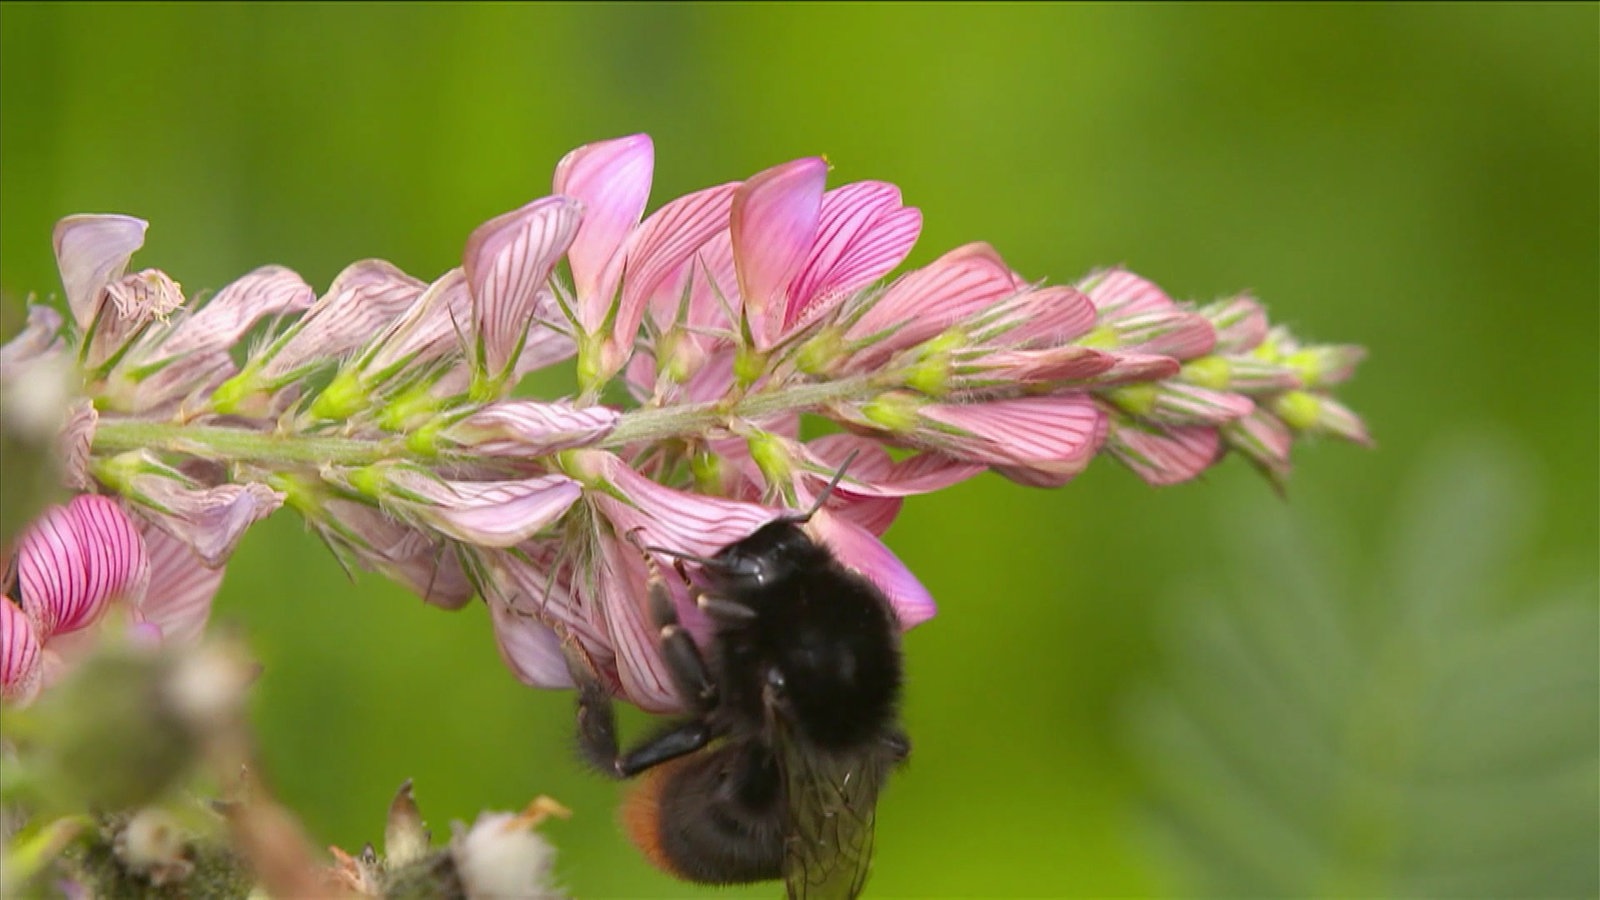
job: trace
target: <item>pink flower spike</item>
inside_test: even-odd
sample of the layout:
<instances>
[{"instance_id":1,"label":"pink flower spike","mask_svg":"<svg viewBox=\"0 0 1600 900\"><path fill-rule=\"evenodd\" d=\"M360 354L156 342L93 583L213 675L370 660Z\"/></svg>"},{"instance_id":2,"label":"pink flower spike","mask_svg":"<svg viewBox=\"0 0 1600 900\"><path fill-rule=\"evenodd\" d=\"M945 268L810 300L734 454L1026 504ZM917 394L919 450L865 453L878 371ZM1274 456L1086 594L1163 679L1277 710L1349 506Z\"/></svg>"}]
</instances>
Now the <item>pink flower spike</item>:
<instances>
[{"instance_id":1,"label":"pink flower spike","mask_svg":"<svg viewBox=\"0 0 1600 900\"><path fill-rule=\"evenodd\" d=\"M509 372L528 333L551 271L574 239L582 217L582 204L572 198L556 196L538 199L517 210L498 216L476 229L468 239L464 255L464 268L473 302L473 354L482 353L475 363L491 377L498 378Z\"/></svg>"},{"instance_id":2,"label":"pink flower spike","mask_svg":"<svg viewBox=\"0 0 1600 900\"><path fill-rule=\"evenodd\" d=\"M1208 468L1216 461L1221 449L1217 429L1203 426L1188 426L1160 429L1146 428L1125 420L1113 422L1107 441L1107 449L1146 482L1155 486L1164 486L1190 480Z\"/></svg>"},{"instance_id":3,"label":"pink flower spike","mask_svg":"<svg viewBox=\"0 0 1600 900\"><path fill-rule=\"evenodd\" d=\"M530 614L522 613L505 602L489 602L489 607L497 648L502 659L518 680L533 687L558 689L573 687L573 681L566 665L560 639L552 630Z\"/></svg>"},{"instance_id":4,"label":"pink flower spike","mask_svg":"<svg viewBox=\"0 0 1600 900\"><path fill-rule=\"evenodd\" d=\"M294 374L304 366L334 359L365 344L414 304L425 288L423 283L382 260L371 259L353 263L338 274L326 292L298 322L296 331L263 368L263 374L274 379Z\"/></svg>"},{"instance_id":5,"label":"pink flower spike","mask_svg":"<svg viewBox=\"0 0 1600 900\"><path fill-rule=\"evenodd\" d=\"M220 586L224 572L223 568L207 566L188 543L157 527L147 525L140 528L147 549L150 567L149 587L139 613L144 622L155 627L164 642L191 643L198 640L209 617L213 600Z\"/></svg>"},{"instance_id":6,"label":"pink flower spike","mask_svg":"<svg viewBox=\"0 0 1600 900\"><path fill-rule=\"evenodd\" d=\"M563 475L548 475L519 480L497 481L441 481L408 469L395 469L390 474L391 483L412 498L397 501L426 525L453 539L479 547L508 548L530 538L564 514L582 492L577 483Z\"/></svg>"},{"instance_id":7,"label":"pink flower spike","mask_svg":"<svg viewBox=\"0 0 1600 900\"><path fill-rule=\"evenodd\" d=\"M205 565L214 567L224 565L249 527L268 516L282 505L286 496L260 483L225 484L203 489L192 489L176 479L156 474L133 475L133 488L143 502L160 512L153 517L157 525L192 548Z\"/></svg>"},{"instance_id":8,"label":"pink flower spike","mask_svg":"<svg viewBox=\"0 0 1600 900\"><path fill-rule=\"evenodd\" d=\"M546 455L562 450L590 445L609 434L621 417L617 410L601 406L575 407L567 403L546 403L528 400L512 400L492 403L445 431L444 438L472 448L479 454L525 458Z\"/></svg>"},{"instance_id":9,"label":"pink flower spike","mask_svg":"<svg viewBox=\"0 0 1600 900\"><path fill-rule=\"evenodd\" d=\"M922 220L920 210L903 205L898 187L883 182L858 182L830 191L823 195L815 241L806 260L788 290L782 325L785 333L826 314L849 293L873 283L897 267L909 253L920 234Z\"/></svg>"},{"instance_id":10,"label":"pink flower spike","mask_svg":"<svg viewBox=\"0 0 1600 900\"><path fill-rule=\"evenodd\" d=\"M1165 312L1176 308L1174 301L1155 284L1125 269L1118 268L1092 274L1079 283L1079 288L1086 293L1099 311L1099 320L1104 323L1144 314Z\"/></svg>"},{"instance_id":11,"label":"pink flower spike","mask_svg":"<svg viewBox=\"0 0 1600 900\"><path fill-rule=\"evenodd\" d=\"M80 328L89 328L101 306L103 290L122 276L133 253L142 247L148 223L133 217L111 214L103 215L71 215L57 222L53 236L55 255L69 307Z\"/></svg>"},{"instance_id":12,"label":"pink flower spike","mask_svg":"<svg viewBox=\"0 0 1600 900\"><path fill-rule=\"evenodd\" d=\"M601 274L645 212L653 171L653 145L648 135L637 135L589 144L570 152L556 167L552 193L571 197L583 203L584 216L567 253L577 299L578 323L587 334L598 330L615 299L610 292L600 293Z\"/></svg>"},{"instance_id":13,"label":"pink flower spike","mask_svg":"<svg viewBox=\"0 0 1600 900\"><path fill-rule=\"evenodd\" d=\"M51 507L22 535L18 551L18 583L21 606L35 624L40 641L85 627L99 617L113 597L123 596L136 605L142 600L149 572L145 547L136 528L115 501L96 495L79 495L64 507Z\"/></svg>"},{"instance_id":14,"label":"pink flower spike","mask_svg":"<svg viewBox=\"0 0 1600 900\"><path fill-rule=\"evenodd\" d=\"M31 701L40 687L43 667L41 643L32 623L17 604L10 597L0 597L0 699L10 703L25 704Z\"/></svg>"},{"instance_id":15,"label":"pink flower spike","mask_svg":"<svg viewBox=\"0 0 1600 900\"><path fill-rule=\"evenodd\" d=\"M860 574L883 591L900 622L902 630L907 630L933 617L938 609L932 597L911 572L884 544L863 528L824 509L817 512L808 527L834 554L844 566Z\"/></svg>"},{"instance_id":16,"label":"pink flower spike","mask_svg":"<svg viewBox=\"0 0 1600 900\"><path fill-rule=\"evenodd\" d=\"M744 184L732 198L730 229L741 297L757 350L767 350L781 337L790 285L810 252L817 233L827 169L826 161L815 157L796 160L759 173Z\"/></svg>"}]
</instances>

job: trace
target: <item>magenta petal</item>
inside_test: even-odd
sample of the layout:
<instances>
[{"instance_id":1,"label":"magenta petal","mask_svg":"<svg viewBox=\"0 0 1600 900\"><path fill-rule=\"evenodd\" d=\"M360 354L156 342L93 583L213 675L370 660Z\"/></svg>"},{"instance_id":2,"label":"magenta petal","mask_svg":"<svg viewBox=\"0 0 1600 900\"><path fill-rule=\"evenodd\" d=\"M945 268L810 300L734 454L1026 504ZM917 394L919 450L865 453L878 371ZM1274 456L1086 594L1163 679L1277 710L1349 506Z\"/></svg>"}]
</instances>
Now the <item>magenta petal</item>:
<instances>
[{"instance_id":1,"label":"magenta petal","mask_svg":"<svg viewBox=\"0 0 1600 900\"><path fill-rule=\"evenodd\" d=\"M1107 450L1149 484L1158 486L1169 485L1189 480L1209 468L1216 460L1220 451L1220 441L1216 428L1201 426L1185 426L1162 429L1148 429L1132 423L1121 423L1112 425L1107 442Z\"/></svg>"},{"instance_id":2,"label":"magenta petal","mask_svg":"<svg viewBox=\"0 0 1600 900\"><path fill-rule=\"evenodd\" d=\"M1074 288L1063 286L1052 286L1029 292L1017 297L1013 304L1015 308L1007 318L1015 318L1015 327L1006 334L1006 342L1014 345L1034 347L1043 346L1050 347L1076 339L1087 333L1094 327L1098 312L1087 296Z\"/></svg>"},{"instance_id":3,"label":"magenta petal","mask_svg":"<svg viewBox=\"0 0 1600 900\"><path fill-rule=\"evenodd\" d=\"M149 571L144 545L132 522L113 500L95 495L80 495L65 507L50 507L20 540L18 559L19 600L34 623L41 640L85 627L100 615L114 596L124 596L136 603L142 599Z\"/></svg>"},{"instance_id":4,"label":"magenta petal","mask_svg":"<svg viewBox=\"0 0 1600 900\"><path fill-rule=\"evenodd\" d=\"M1177 307L1171 298L1153 283L1131 272L1120 268L1093 274L1078 285L1087 294L1098 310L1100 322L1108 322L1137 315L1167 311Z\"/></svg>"},{"instance_id":5,"label":"magenta petal","mask_svg":"<svg viewBox=\"0 0 1600 900\"><path fill-rule=\"evenodd\" d=\"M42 676L42 654L41 643L30 619L10 597L0 597L0 699L10 702L28 703L38 691Z\"/></svg>"},{"instance_id":6,"label":"magenta petal","mask_svg":"<svg viewBox=\"0 0 1600 900\"><path fill-rule=\"evenodd\" d=\"M779 339L790 284L810 252L816 236L828 164L819 158L803 158L766 170L747 181L733 196L730 229L741 295L757 348L765 350Z\"/></svg>"},{"instance_id":7,"label":"magenta petal","mask_svg":"<svg viewBox=\"0 0 1600 900\"><path fill-rule=\"evenodd\" d=\"M57 223L53 236L55 255L69 307L80 328L88 328L99 309L102 289L121 277L133 253L142 247L148 222L122 215L70 215Z\"/></svg>"},{"instance_id":8,"label":"magenta petal","mask_svg":"<svg viewBox=\"0 0 1600 900\"><path fill-rule=\"evenodd\" d=\"M582 204L568 197L546 197L491 220L471 233L464 253L464 267L474 304L475 339L483 346L484 357L481 363L495 376L507 371L532 319L538 300L552 269L573 240L582 217Z\"/></svg>"},{"instance_id":9,"label":"magenta petal","mask_svg":"<svg viewBox=\"0 0 1600 900\"><path fill-rule=\"evenodd\" d=\"M885 360L896 351L933 338L955 324L992 306L998 301L1017 292L1018 286L1014 275L992 248L982 243L963 246L894 282L846 332L847 339L853 342L876 340L859 354L853 364L856 368L871 368Z\"/></svg>"},{"instance_id":10,"label":"magenta petal","mask_svg":"<svg viewBox=\"0 0 1600 900\"><path fill-rule=\"evenodd\" d=\"M507 603L488 602L496 642L501 658L516 677L526 685L543 688L568 688L574 686L566 665L559 637L547 626L531 615L519 611Z\"/></svg>"},{"instance_id":11,"label":"magenta petal","mask_svg":"<svg viewBox=\"0 0 1600 900\"><path fill-rule=\"evenodd\" d=\"M818 317L847 294L879 280L903 262L919 237L922 221L919 209L903 207L899 188L882 182L859 182L830 191L822 199L815 243L789 290L783 325L787 330Z\"/></svg>"},{"instance_id":12,"label":"magenta petal","mask_svg":"<svg viewBox=\"0 0 1600 900\"><path fill-rule=\"evenodd\" d=\"M1073 394L1067 395L1015 398L968 404L929 404L919 411L925 420L947 426L948 430L927 439L940 441L944 450L966 461L1002 465L1041 462L1086 463L1098 450L1105 433L1106 415L1090 397Z\"/></svg>"},{"instance_id":13,"label":"magenta petal","mask_svg":"<svg viewBox=\"0 0 1600 900\"><path fill-rule=\"evenodd\" d=\"M364 260L352 264L340 272L321 299L314 304L301 319L296 332L262 370L269 378L287 375L308 364L331 360L368 342L412 306L425 289L423 284L383 260Z\"/></svg>"},{"instance_id":14,"label":"magenta petal","mask_svg":"<svg viewBox=\"0 0 1600 900\"><path fill-rule=\"evenodd\" d=\"M564 514L582 492L577 483L563 475L548 475L520 480L476 482L468 481L439 481L417 472L399 470L390 474L393 483L419 500L411 505L412 511L427 524L453 539L479 547L508 548L530 538Z\"/></svg>"},{"instance_id":15,"label":"magenta petal","mask_svg":"<svg viewBox=\"0 0 1600 900\"><path fill-rule=\"evenodd\" d=\"M545 455L561 450L590 445L609 434L620 418L618 410L601 406L575 407L568 403L546 403L528 400L511 400L490 404L446 431L446 438L471 447L479 453L494 456L531 457Z\"/></svg>"},{"instance_id":16,"label":"magenta petal","mask_svg":"<svg viewBox=\"0 0 1600 900\"><path fill-rule=\"evenodd\" d=\"M860 574L885 593L904 631L933 617L938 609L931 596L910 571L884 544L866 530L825 510L821 510L813 518L808 527L844 566Z\"/></svg>"},{"instance_id":17,"label":"magenta petal","mask_svg":"<svg viewBox=\"0 0 1600 900\"><path fill-rule=\"evenodd\" d=\"M305 311L313 304L314 292L295 272L280 266L267 266L258 269L231 283L191 316L177 324L159 345L159 359L195 352L230 351L255 323L265 318Z\"/></svg>"},{"instance_id":18,"label":"magenta petal","mask_svg":"<svg viewBox=\"0 0 1600 900\"><path fill-rule=\"evenodd\" d=\"M649 196L653 169L653 144L647 134L636 135L584 145L566 155L556 167L552 193L571 197L583 203L584 216L567 254L573 277L579 323L586 332L595 332L604 321L614 299L611 291L599 291L601 274L641 218Z\"/></svg>"},{"instance_id":19,"label":"magenta petal","mask_svg":"<svg viewBox=\"0 0 1600 900\"><path fill-rule=\"evenodd\" d=\"M141 529L149 557L150 571L149 586L140 613L144 621L158 627L162 640L188 643L197 640L202 633L224 573L223 568L207 566L188 543L156 527L148 526Z\"/></svg>"}]
</instances>

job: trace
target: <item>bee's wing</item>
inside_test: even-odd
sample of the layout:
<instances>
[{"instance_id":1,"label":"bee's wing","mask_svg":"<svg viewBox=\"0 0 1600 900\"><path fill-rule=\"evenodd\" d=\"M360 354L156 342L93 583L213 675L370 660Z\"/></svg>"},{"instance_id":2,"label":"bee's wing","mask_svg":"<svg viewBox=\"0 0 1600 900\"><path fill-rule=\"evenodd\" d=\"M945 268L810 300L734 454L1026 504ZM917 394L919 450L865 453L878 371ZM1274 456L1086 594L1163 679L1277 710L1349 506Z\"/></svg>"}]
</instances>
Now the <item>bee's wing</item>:
<instances>
[{"instance_id":1,"label":"bee's wing","mask_svg":"<svg viewBox=\"0 0 1600 900\"><path fill-rule=\"evenodd\" d=\"M847 900L858 896L866 881L872 855L877 794L890 765L881 753L838 756L810 753L780 733L775 750L785 783L789 825L785 848L784 875L790 900Z\"/></svg>"}]
</instances>

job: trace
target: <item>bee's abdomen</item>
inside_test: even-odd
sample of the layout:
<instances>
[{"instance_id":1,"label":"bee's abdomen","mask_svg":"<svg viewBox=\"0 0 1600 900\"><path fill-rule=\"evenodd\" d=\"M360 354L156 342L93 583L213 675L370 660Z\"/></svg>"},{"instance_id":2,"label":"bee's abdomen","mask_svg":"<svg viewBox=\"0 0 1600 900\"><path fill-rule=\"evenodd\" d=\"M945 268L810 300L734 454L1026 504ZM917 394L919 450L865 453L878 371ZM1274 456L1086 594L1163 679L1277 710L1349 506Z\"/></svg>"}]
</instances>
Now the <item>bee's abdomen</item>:
<instances>
[{"instance_id":1,"label":"bee's abdomen","mask_svg":"<svg viewBox=\"0 0 1600 900\"><path fill-rule=\"evenodd\" d=\"M772 880L782 876L785 824L780 787L769 757L764 762L754 757L763 753L754 745L729 744L711 751L682 758L649 771L625 801L621 811L626 832L653 865L681 879L708 884L730 884Z\"/></svg>"}]
</instances>

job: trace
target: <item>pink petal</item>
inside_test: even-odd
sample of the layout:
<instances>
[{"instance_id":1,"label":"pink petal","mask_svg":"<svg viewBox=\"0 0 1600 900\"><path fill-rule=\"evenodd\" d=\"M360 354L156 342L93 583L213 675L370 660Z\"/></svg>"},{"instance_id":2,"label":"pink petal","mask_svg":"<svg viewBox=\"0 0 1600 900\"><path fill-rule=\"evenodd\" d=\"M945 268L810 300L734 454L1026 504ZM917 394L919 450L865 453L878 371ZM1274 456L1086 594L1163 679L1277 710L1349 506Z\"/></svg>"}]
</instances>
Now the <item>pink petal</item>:
<instances>
[{"instance_id":1,"label":"pink petal","mask_svg":"<svg viewBox=\"0 0 1600 900\"><path fill-rule=\"evenodd\" d=\"M1098 309L1100 322L1109 322L1141 314L1164 312L1174 309L1176 305L1169 296L1153 283L1131 272L1119 268L1093 274L1079 284Z\"/></svg>"},{"instance_id":2,"label":"pink petal","mask_svg":"<svg viewBox=\"0 0 1600 900\"><path fill-rule=\"evenodd\" d=\"M47 354L59 351L64 345L59 336L63 323L61 315L55 310L46 306L30 304L27 308L26 321L22 330L0 348L0 380L11 380L19 375L24 365Z\"/></svg>"},{"instance_id":3,"label":"pink petal","mask_svg":"<svg viewBox=\"0 0 1600 900\"><path fill-rule=\"evenodd\" d=\"M646 309L662 291L663 286L672 285L675 289L665 292L674 310L681 295L678 285L692 274L687 268L712 238L725 233L728 227L733 196L739 184L731 183L697 192L669 202L643 223L630 238L616 268L607 274L606 285L621 281L622 297L611 341L623 349L631 350ZM723 252L728 272L732 272L731 241ZM731 287L734 279L728 278L725 283Z\"/></svg>"},{"instance_id":4,"label":"pink petal","mask_svg":"<svg viewBox=\"0 0 1600 900\"><path fill-rule=\"evenodd\" d=\"M788 331L819 317L849 293L873 283L897 267L909 253L918 238L922 223L920 210L903 206L899 188L883 182L860 182L838 188L823 195L814 244L788 291L783 326Z\"/></svg>"},{"instance_id":5,"label":"pink petal","mask_svg":"<svg viewBox=\"0 0 1600 900\"><path fill-rule=\"evenodd\" d=\"M533 615L520 612L508 603L488 602L497 648L502 659L518 680L531 686L543 688L569 688L574 684L566 665L559 637Z\"/></svg>"},{"instance_id":6,"label":"pink petal","mask_svg":"<svg viewBox=\"0 0 1600 900\"><path fill-rule=\"evenodd\" d=\"M1269 324L1265 311L1255 299L1246 295L1208 305L1198 312L1211 322L1217 333L1216 353L1242 353L1255 348L1265 339L1269 329Z\"/></svg>"},{"instance_id":7,"label":"pink petal","mask_svg":"<svg viewBox=\"0 0 1600 900\"><path fill-rule=\"evenodd\" d=\"M76 401L67 409L66 420L60 431L57 443L60 453L60 476L63 484L72 490L86 491L91 489L90 467L93 438L98 425L99 416L91 399L83 398Z\"/></svg>"},{"instance_id":8,"label":"pink petal","mask_svg":"<svg viewBox=\"0 0 1600 900\"><path fill-rule=\"evenodd\" d=\"M577 298L578 324L587 332L594 333L604 321L615 298L611 291L600 291L601 274L641 218L649 196L653 169L653 145L648 135L637 135L589 144L570 152L556 167L552 192L582 201L584 214L567 254Z\"/></svg>"},{"instance_id":9,"label":"pink petal","mask_svg":"<svg viewBox=\"0 0 1600 900\"><path fill-rule=\"evenodd\" d=\"M610 453L592 452L584 459L614 491L615 495L591 491L591 501L613 524L618 534L636 533L638 543L704 556L713 555L728 545L744 538L779 515L778 511L753 504L685 492L664 486L636 472L619 458Z\"/></svg>"},{"instance_id":10,"label":"pink petal","mask_svg":"<svg viewBox=\"0 0 1600 900\"><path fill-rule=\"evenodd\" d=\"M417 472L401 469L391 472L391 480L397 487L414 495L415 501L406 504L422 521L449 537L470 545L495 548L510 547L530 538L562 516L582 492L577 483L562 475L548 475L525 479L504 481L439 481Z\"/></svg>"},{"instance_id":11,"label":"pink petal","mask_svg":"<svg viewBox=\"0 0 1600 900\"><path fill-rule=\"evenodd\" d=\"M425 288L423 284L383 260L364 260L350 265L337 275L326 293L301 319L296 332L262 369L269 378L293 374L303 366L331 360L367 343L414 304Z\"/></svg>"},{"instance_id":12,"label":"pink petal","mask_svg":"<svg viewBox=\"0 0 1600 900\"><path fill-rule=\"evenodd\" d=\"M373 507L342 499L326 499L323 506L332 523L315 523L327 541L352 551L362 565L379 572L402 585L430 604L451 610L464 606L475 595L475 589L462 570L457 556L443 541L396 521Z\"/></svg>"},{"instance_id":13,"label":"pink petal","mask_svg":"<svg viewBox=\"0 0 1600 900\"><path fill-rule=\"evenodd\" d=\"M216 567L224 565L249 527L268 516L282 505L286 496L260 483L228 484L196 490L175 479L158 475L135 476L135 485L143 501L160 512L153 517L157 525L192 548L205 565Z\"/></svg>"},{"instance_id":14,"label":"pink petal","mask_svg":"<svg viewBox=\"0 0 1600 900\"><path fill-rule=\"evenodd\" d=\"M1174 309L1166 312L1152 313L1120 319L1114 325L1122 350L1170 356L1180 360L1192 359L1210 353L1215 345L1215 332L1208 320L1196 314Z\"/></svg>"},{"instance_id":15,"label":"pink petal","mask_svg":"<svg viewBox=\"0 0 1600 900\"><path fill-rule=\"evenodd\" d=\"M570 565L558 571L555 562L558 553L553 542L529 542L518 547L516 554L491 550L483 553L489 573L484 585L486 603L511 607L508 614L520 617L532 617L553 631L557 637L573 640L594 665L598 674L615 681L614 653L603 626L597 627L586 614L591 603L574 597L571 585L575 581L580 585L592 580L593 567L586 567L577 575Z\"/></svg>"},{"instance_id":16,"label":"pink petal","mask_svg":"<svg viewBox=\"0 0 1600 900\"><path fill-rule=\"evenodd\" d=\"M512 400L490 404L446 431L444 436L448 439L473 448L477 453L493 456L513 456L523 458L546 455L561 450L590 445L608 435L620 419L618 410L600 406L575 407L568 403L545 403L527 400Z\"/></svg>"},{"instance_id":17,"label":"pink petal","mask_svg":"<svg viewBox=\"0 0 1600 900\"><path fill-rule=\"evenodd\" d=\"M982 338L992 329L997 330L1003 325L1005 343L1021 347L1053 347L1076 339L1089 332L1095 325L1097 312L1089 298L1075 288L1064 286L1052 286L1020 294L999 304L1000 312L994 325L978 329L976 334Z\"/></svg>"},{"instance_id":18,"label":"pink petal","mask_svg":"<svg viewBox=\"0 0 1600 900\"><path fill-rule=\"evenodd\" d=\"M209 617L213 600L220 586L224 572L223 568L207 566L188 544L157 527L145 526L141 531L149 556L150 582L140 613L144 621L158 627L162 640L189 643L198 640Z\"/></svg>"},{"instance_id":19,"label":"pink petal","mask_svg":"<svg viewBox=\"0 0 1600 900\"><path fill-rule=\"evenodd\" d=\"M866 530L826 510L820 510L807 526L844 566L860 574L882 590L900 621L902 629L907 630L933 617L938 609L931 596L910 571L884 544Z\"/></svg>"},{"instance_id":20,"label":"pink petal","mask_svg":"<svg viewBox=\"0 0 1600 900\"><path fill-rule=\"evenodd\" d=\"M603 533L597 539L601 552L598 577L600 600L595 609L602 611L616 655L617 674L624 694L629 700L648 712L667 713L683 708L660 651L658 634L647 612L648 602L647 568L641 550Z\"/></svg>"},{"instance_id":21,"label":"pink petal","mask_svg":"<svg viewBox=\"0 0 1600 900\"><path fill-rule=\"evenodd\" d=\"M742 301L757 349L766 350L780 338L789 286L810 252L817 233L827 166L821 158L803 158L767 170L751 178L736 193L732 202L730 230Z\"/></svg>"},{"instance_id":22,"label":"pink petal","mask_svg":"<svg viewBox=\"0 0 1600 900\"><path fill-rule=\"evenodd\" d=\"M42 651L40 642L32 623L17 604L8 597L0 597L0 699L13 703L26 704L35 696L40 686L42 674Z\"/></svg>"},{"instance_id":23,"label":"pink petal","mask_svg":"<svg viewBox=\"0 0 1600 900\"><path fill-rule=\"evenodd\" d=\"M1156 423L1169 426L1204 425L1217 426L1247 415L1255 409L1255 404L1248 398L1236 393L1212 390L1179 382L1165 382L1157 391L1154 408L1144 418Z\"/></svg>"},{"instance_id":24,"label":"pink petal","mask_svg":"<svg viewBox=\"0 0 1600 900\"><path fill-rule=\"evenodd\" d=\"M965 461L995 465L1041 463L1087 463L1099 449L1106 430L1106 414L1086 395L1072 394L996 400L970 404L931 404L921 408L922 418L948 427L938 432L917 432L916 436Z\"/></svg>"},{"instance_id":25,"label":"pink petal","mask_svg":"<svg viewBox=\"0 0 1600 900\"><path fill-rule=\"evenodd\" d=\"M1220 451L1220 441L1216 428L1201 426L1184 426L1169 428L1146 428L1130 422L1113 422L1107 441L1107 450L1148 483L1157 486L1169 485L1189 480L1209 468L1217 459Z\"/></svg>"},{"instance_id":26,"label":"pink petal","mask_svg":"<svg viewBox=\"0 0 1600 900\"><path fill-rule=\"evenodd\" d=\"M1004 350L987 354L972 362L961 364L956 371L962 376L957 383L972 382L971 387L1032 384L1089 383L1113 369L1118 361L1115 355L1088 348L1069 345L1039 350Z\"/></svg>"},{"instance_id":27,"label":"pink petal","mask_svg":"<svg viewBox=\"0 0 1600 900\"><path fill-rule=\"evenodd\" d=\"M1290 455L1294 435L1287 425L1267 411L1258 408L1249 415L1229 423L1222 428L1222 434L1230 447L1242 453L1255 464L1280 480L1287 477L1291 468Z\"/></svg>"},{"instance_id":28,"label":"pink petal","mask_svg":"<svg viewBox=\"0 0 1600 900\"><path fill-rule=\"evenodd\" d=\"M423 365L444 355L452 349L465 343L466 333L470 330L471 300L464 271L458 267L450 270L427 286L407 310L394 320L373 343L373 348L362 367L368 372L375 374L385 373L393 367L409 364Z\"/></svg>"},{"instance_id":29,"label":"pink petal","mask_svg":"<svg viewBox=\"0 0 1600 900\"><path fill-rule=\"evenodd\" d=\"M1091 380L1096 386L1110 386L1161 381L1177 375L1181 369L1181 364L1170 356L1121 351L1112 351L1115 361L1112 367Z\"/></svg>"},{"instance_id":30,"label":"pink petal","mask_svg":"<svg viewBox=\"0 0 1600 900\"><path fill-rule=\"evenodd\" d=\"M982 243L966 245L948 253L923 268L914 271L895 281L845 333L850 342L874 341L858 354L852 365L859 370L872 369L897 351L933 338L959 322L986 309L1019 289L1014 275L992 248Z\"/></svg>"},{"instance_id":31,"label":"pink petal","mask_svg":"<svg viewBox=\"0 0 1600 900\"><path fill-rule=\"evenodd\" d=\"M65 507L50 507L22 537L18 553L18 575L21 606L35 623L40 640L83 628L96 619L113 597L126 595L135 604L142 599L149 571L144 545L131 521L113 500L95 495L79 495Z\"/></svg>"},{"instance_id":32,"label":"pink petal","mask_svg":"<svg viewBox=\"0 0 1600 900\"><path fill-rule=\"evenodd\" d=\"M553 268L572 241L581 221L582 205L568 197L546 197L491 220L475 230L469 238L464 255L464 267L474 304L475 339L485 353L480 362L495 377L508 370L526 334L540 295Z\"/></svg>"},{"instance_id":33,"label":"pink petal","mask_svg":"<svg viewBox=\"0 0 1600 900\"><path fill-rule=\"evenodd\" d=\"M984 465L963 462L937 452L922 452L899 461L892 460L878 441L851 434L835 434L821 437L806 443L805 448L815 465L827 474L808 469L805 474L816 490L820 490L850 455L855 453L844 478L835 489L840 494L868 497L900 497L934 492L964 481L984 471Z\"/></svg>"},{"instance_id":34,"label":"pink petal","mask_svg":"<svg viewBox=\"0 0 1600 900\"><path fill-rule=\"evenodd\" d=\"M53 236L55 255L69 307L80 328L87 328L93 321L100 307L102 289L121 277L133 253L142 247L148 223L136 218L120 215L91 215L69 216L57 222Z\"/></svg>"},{"instance_id":35,"label":"pink petal","mask_svg":"<svg viewBox=\"0 0 1600 900\"><path fill-rule=\"evenodd\" d=\"M197 311L180 322L162 339L153 358L160 359L196 352L230 351L255 323L266 318L296 313L309 309L315 298L314 292L297 273L280 266L265 266L231 283Z\"/></svg>"}]
</instances>

